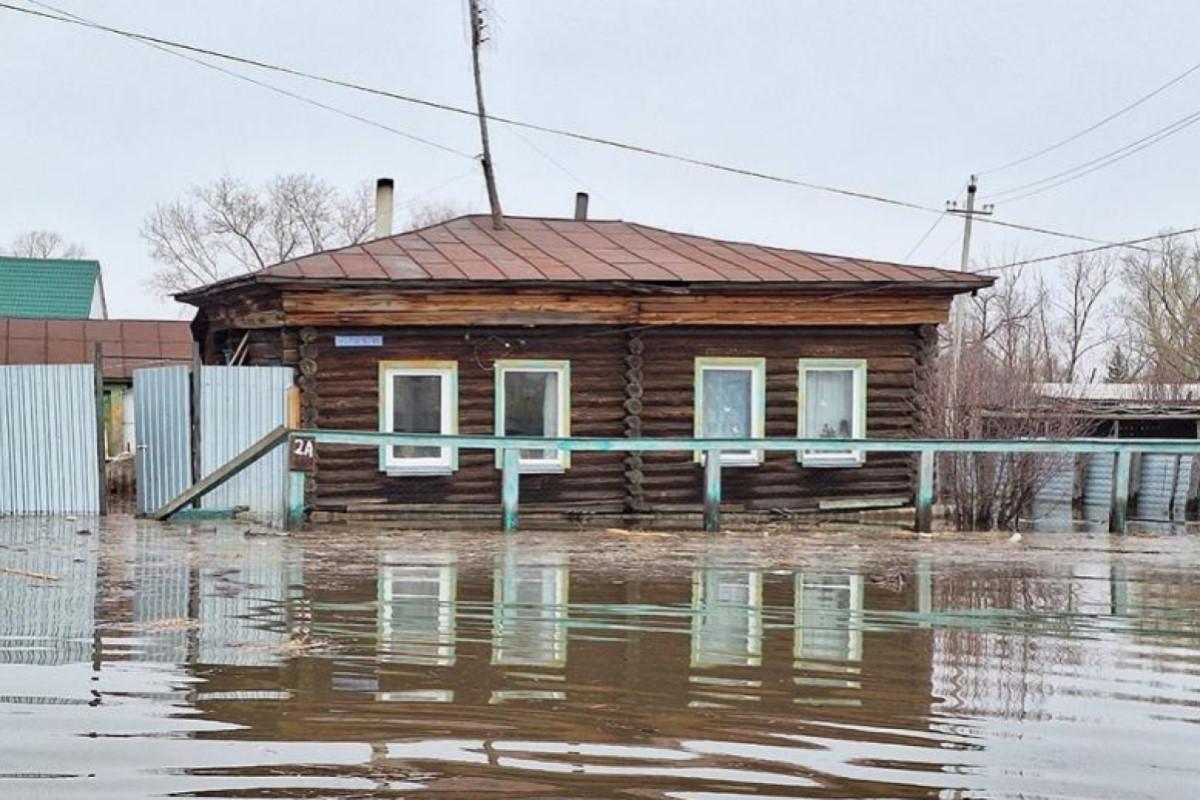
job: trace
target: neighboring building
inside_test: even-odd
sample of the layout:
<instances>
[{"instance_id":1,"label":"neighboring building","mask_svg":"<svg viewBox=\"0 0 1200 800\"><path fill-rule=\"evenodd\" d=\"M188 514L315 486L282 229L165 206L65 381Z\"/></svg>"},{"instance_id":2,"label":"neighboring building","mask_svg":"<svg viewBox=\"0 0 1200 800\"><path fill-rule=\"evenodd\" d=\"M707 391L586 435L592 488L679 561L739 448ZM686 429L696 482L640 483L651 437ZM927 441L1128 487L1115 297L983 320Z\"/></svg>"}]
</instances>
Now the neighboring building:
<instances>
[{"instance_id":1,"label":"neighboring building","mask_svg":"<svg viewBox=\"0 0 1200 800\"><path fill-rule=\"evenodd\" d=\"M467 216L411 232L301 258L180 294L177 298L200 308L193 325L205 362L297 366L305 427L453 433L623 437L745 436L904 437L915 433L923 374L954 295L989 286L991 277L723 241L624 222L507 217L501 231L485 216ZM490 452L430 448L322 446L307 502L314 511L493 519L501 494L496 459ZM618 516L637 524L699 512L703 471L693 454L565 453L549 450L522 452L522 518ZM730 510L767 514L911 504L915 461L908 454L794 454L726 453L723 500Z\"/></svg>"},{"instance_id":2,"label":"neighboring building","mask_svg":"<svg viewBox=\"0 0 1200 800\"><path fill-rule=\"evenodd\" d=\"M181 321L57 319L0 319L0 365L20 365L94 363L95 345L100 345L103 356L103 376L105 396L106 443L109 458L133 451L133 414L131 384L133 370L142 367L190 364L193 348L190 323Z\"/></svg>"},{"instance_id":3,"label":"neighboring building","mask_svg":"<svg viewBox=\"0 0 1200 800\"><path fill-rule=\"evenodd\" d=\"M16 318L67 319L108 319L100 263L94 260L72 259L43 259L0 256L0 317Z\"/></svg>"}]
</instances>

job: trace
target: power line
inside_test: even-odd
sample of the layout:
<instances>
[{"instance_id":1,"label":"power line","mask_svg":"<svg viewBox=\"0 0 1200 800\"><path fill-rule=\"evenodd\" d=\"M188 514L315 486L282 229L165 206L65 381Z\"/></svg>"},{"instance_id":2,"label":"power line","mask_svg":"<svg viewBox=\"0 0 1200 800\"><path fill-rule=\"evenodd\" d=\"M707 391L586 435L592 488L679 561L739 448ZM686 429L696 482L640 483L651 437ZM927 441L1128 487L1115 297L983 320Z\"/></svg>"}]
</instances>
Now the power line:
<instances>
[{"instance_id":1,"label":"power line","mask_svg":"<svg viewBox=\"0 0 1200 800\"><path fill-rule=\"evenodd\" d=\"M476 156L396 128L386 124L328 104L192 56L177 51L168 46L149 41L140 36L121 33L119 35L162 52L292 99L371 126L418 143L458 156L474 160ZM27 0L35 5L52 10L64 16L60 18L66 21L76 21L80 24L92 27L103 27L83 17L36 0Z\"/></svg>"},{"instance_id":2,"label":"power line","mask_svg":"<svg viewBox=\"0 0 1200 800\"><path fill-rule=\"evenodd\" d=\"M1016 193L1037 186L1041 187L1003 199L1009 203L1037 195L1078 179L1131 156L1187 128L1200 121L1200 109L1124 146L1054 175L997 193L994 197Z\"/></svg>"},{"instance_id":3,"label":"power line","mask_svg":"<svg viewBox=\"0 0 1200 800\"><path fill-rule=\"evenodd\" d=\"M910 259L933 232L945 217L947 212L944 212L936 217L931 225L904 256L903 261Z\"/></svg>"},{"instance_id":4,"label":"power line","mask_svg":"<svg viewBox=\"0 0 1200 800\"><path fill-rule=\"evenodd\" d=\"M44 12L0 2L0 8L45 19L93 29L141 41L246 65L342 88L468 117L478 120L479 111L368 86L184 43L113 27L90 21ZM652 148L487 113L486 119L502 124L655 157L751 178L940 215L945 213L943 209L866 192L830 186L668 152ZM1105 241L1045 228L993 219L980 219L980 222L1025 231L1081 241L1100 242Z\"/></svg>"},{"instance_id":5,"label":"power line","mask_svg":"<svg viewBox=\"0 0 1200 800\"><path fill-rule=\"evenodd\" d=\"M1027 162L1058 149L1096 130L1141 105L1200 69L1199 62L1158 87L1127 105L1103 118L1095 123L1071 135L1035 152L981 172L980 174L988 174L998 172Z\"/></svg>"},{"instance_id":6,"label":"power line","mask_svg":"<svg viewBox=\"0 0 1200 800\"><path fill-rule=\"evenodd\" d=\"M1160 234L1093 247L1058 253L1051 255L1017 261L991 267L974 270L975 273L997 272L1022 266L1046 262L1062 258L1093 253L1111 249L1167 239L1186 234L1200 232L1200 225L1188 228L1175 230Z\"/></svg>"}]
</instances>

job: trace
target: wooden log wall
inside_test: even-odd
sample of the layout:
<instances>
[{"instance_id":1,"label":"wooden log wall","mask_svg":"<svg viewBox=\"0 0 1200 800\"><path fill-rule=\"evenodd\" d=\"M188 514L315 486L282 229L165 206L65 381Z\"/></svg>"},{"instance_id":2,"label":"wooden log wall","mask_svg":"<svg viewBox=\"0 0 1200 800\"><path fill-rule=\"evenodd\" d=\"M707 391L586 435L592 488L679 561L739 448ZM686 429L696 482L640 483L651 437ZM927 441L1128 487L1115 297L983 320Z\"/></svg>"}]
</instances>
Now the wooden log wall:
<instances>
[{"instance_id":1,"label":"wooden log wall","mask_svg":"<svg viewBox=\"0 0 1200 800\"><path fill-rule=\"evenodd\" d=\"M312 327L253 330L246 364L281 363L297 367L304 427L378 430L378 363L383 360L454 360L459 368L459 430L465 434L494 434L494 362L498 359L565 359L571 362L571 429L574 436L687 437L693 434L693 359L698 356L764 356L767 360L767 437L792 437L797 433L797 358L867 358L868 436L909 437L919 433L918 396L936 348L935 325L847 327L663 327L630 329L626 326L512 327ZM703 500L703 471L689 454L576 453L566 473L522 476L521 509L529 513L559 512L584 521L591 514L636 517L699 513ZM499 508L500 477L491 452L462 451L459 470L451 476L388 476L379 470L376 449L322 444L318 450L318 470L306 493L309 508L324 511L365 513L484 514ZM865 466L854 468L803 468L791 454L775 453L757 467L724 469L723 503L731 510L790 513L817 510L822 500L910 500L915 487L915 460L908 454L869 454ZM335 347L334 334L383 336L383 347Z\"/></svg>"},{"instance_id":2,"label":"wooden log wall","mask_svg":"<svg viewBox=\"0 0 1200 800\"><path fill-rule=\"evenodd\" d=\"M385 360L456 360L459 373L459 432L466 434L494 434L494 362L499 359L566 359L571 361L571 433L577 436L623 436L624 427L625 338L620 328L525 329L515 328L379 328L336 332L383 336L383 347L335 348L333 330L322 329L317 339L316 403L320 428L378 430L378 362ZM498 508L501 476L490 451L466 450L459 453L459 470L451 476L388 476L379 470L377 449L320 444L315 504L320 510L369 511L372 507L417 506L428 510L465 511ZM521 513L543 511L619 514L625 510L625 472L622 453L573 453L570 467L564 474L526 475L521 478Z\"/></svg>"},{"instance_id":3,"label":"wooden log wall","mask_svg":"<svg viewBox=\"0 0 1200 800\"><path fill-rule=\"evenodd\" d=\"M911 438L917 422L918 359L925 345L918 326L850 328L708 329L669 328L643 331L645 349L642 433L650 437L685 437L693 435L693 357L700 356L766 357L766 436L784 438L797 436L797 358L867 358L867 436ZM803 468L791 453L766 453L764 463L754 467L723 468L722 501L736 510L785 512L816 510L821 500L856 500L874 498L912 498L916 464L909 454L869 453L864 466L847 468ZM690 454L644 454L643 487L647 508L653 512L695 511L703 503L703 470Z\"/></svg>"}]
</instances>

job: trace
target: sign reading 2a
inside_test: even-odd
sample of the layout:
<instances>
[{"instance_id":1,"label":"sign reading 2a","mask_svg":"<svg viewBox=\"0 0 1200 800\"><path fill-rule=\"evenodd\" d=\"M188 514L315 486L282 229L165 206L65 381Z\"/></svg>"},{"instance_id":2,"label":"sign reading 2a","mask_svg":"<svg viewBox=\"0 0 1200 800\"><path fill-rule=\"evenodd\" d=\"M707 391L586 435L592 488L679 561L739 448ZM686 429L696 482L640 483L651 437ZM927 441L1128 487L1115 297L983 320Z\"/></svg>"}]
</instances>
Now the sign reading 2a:
<instances>
[{"instance_id":1,"label":"sign reading 2a","mask_svg":"<svg viewBox=\"0 0 1200 800\"><path fill-rule=\"evenodd\" d=\"M289 454L289 469L293 471L311 472L315 467L315 442L312 438L298 437L291 440Z\"/></svg>"}]
</instances>

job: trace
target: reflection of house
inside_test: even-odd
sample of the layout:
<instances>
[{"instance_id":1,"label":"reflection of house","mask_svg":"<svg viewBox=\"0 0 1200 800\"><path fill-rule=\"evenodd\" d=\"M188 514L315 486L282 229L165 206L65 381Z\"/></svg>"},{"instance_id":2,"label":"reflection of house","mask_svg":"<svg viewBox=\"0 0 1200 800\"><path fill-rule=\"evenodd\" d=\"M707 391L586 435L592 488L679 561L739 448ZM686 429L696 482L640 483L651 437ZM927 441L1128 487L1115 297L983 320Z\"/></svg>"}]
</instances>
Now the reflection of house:
<instances>
[{"instance_id":1,"label":"reflection of house","mask_svg":"<svg viewBox=\"0 0 1200 800\"><path fill-rule=\"evenodd\" d=\"M392 563L396 558L392 554L379 567L378 586L378 631L381 660L405 664L439 666L452 666L456 660L456 568L453 555L422 559L423 563Z\"/></svg>"},{"instance_id":2,"label":"reflection of house","mask_svg":"<svg viewBox=\"0 0 1200 800\"><path fill-rule=\"evenodd\" d=\"M795 579L795 625L794 657L797 661L812 660L859 662L862 658L863 578L859 575L829 575L798 573Z\"/></svg>"},{"instance_id":3,"label":"reflection of house","mask_svg":"<svg viewBox=\"0 0 1200 800\"><path fill-rule=\"evenodd\" d=\"M468 216L354 246L308 256L182 293L178 299L200 308L194 326L207 364L222 364L245 337L248 364L298 366L304 419L321 427L413 433L548 436L851 437L908 435L920 415L920 382L953 296L989 285L992 279L968 274L719 240L615 220L589 220L582 212L574 219L508 217L498 231L487 216ZM438 448L324 446L309 505L322 512L389 512L413 517L444 514L491 521L500 493L498 462L488 453ZM521 453L521 512L557 518L566 513L671 515L698 509L703 499L700 462L688 452L637 455L528 449ZM766 511L903 504L912 496L912 459L903 454L746 452L730 453L722 500L734 510Z\"/></svg>"},{"instance_id":4,"label":"reflection of house","mask_svg":"<svg viewBox=\"0 0 1200 800\"><path fill-rule=\"evenodd\" d=\"M735 666L757 666L761 664L763 642L762 597L762 574L757 571L741 571L707 568L693 574L692 604L691 665L698 667Z\"/></svg>"},{"instance_id":5,"label":"reflection of house","mask_svg":"<svg viewBox=\"0 0 1200 800\"><path fill-rule=\"evenodd\" d=\"M538 553L532 560L523 560L520 554L510 547L497 563L494 580L492 662L497 665L562 667L567 662L568 570L564 559Z\"/></svg>"}]
</instances>

